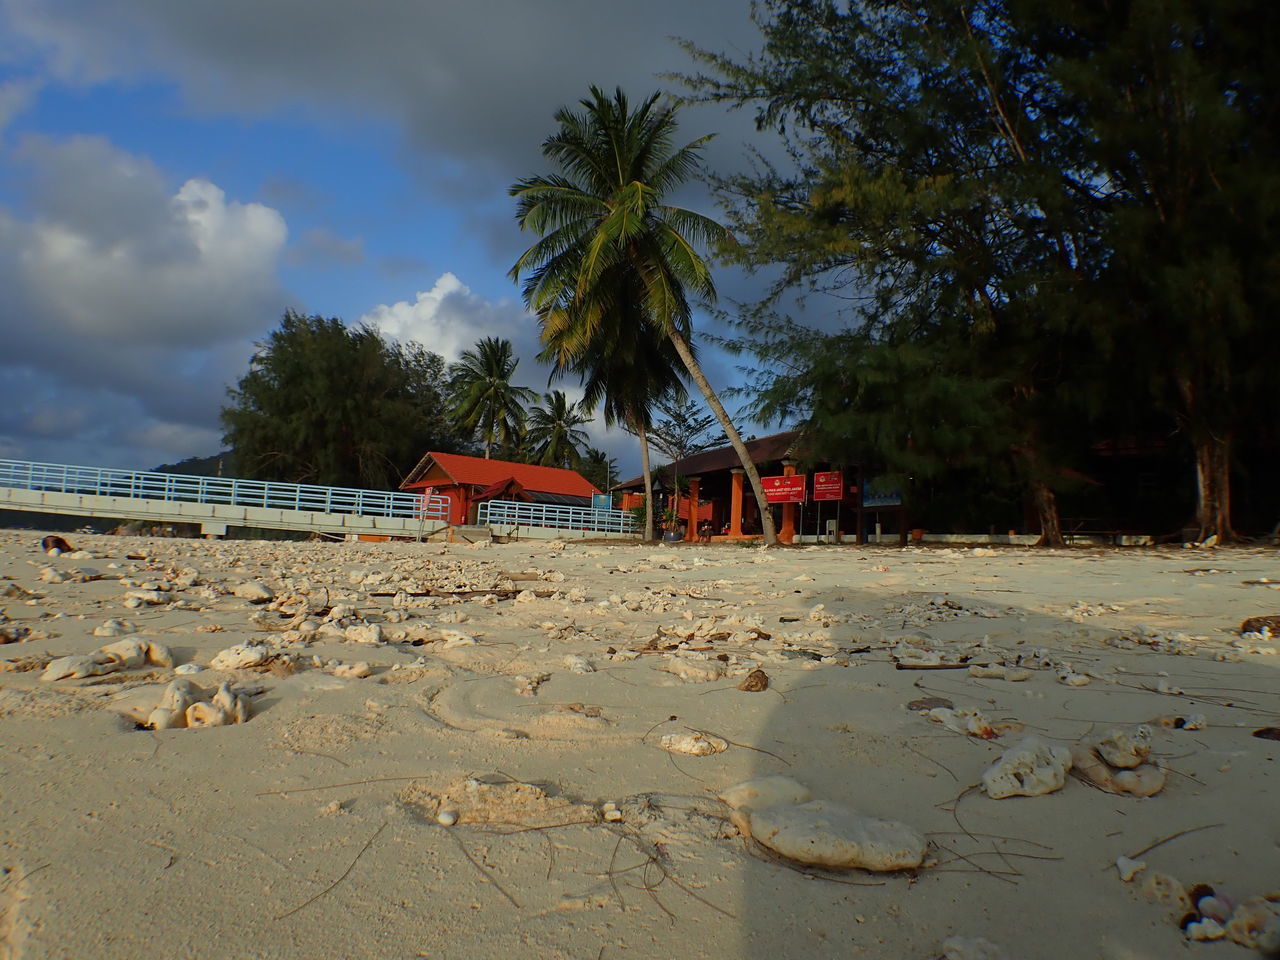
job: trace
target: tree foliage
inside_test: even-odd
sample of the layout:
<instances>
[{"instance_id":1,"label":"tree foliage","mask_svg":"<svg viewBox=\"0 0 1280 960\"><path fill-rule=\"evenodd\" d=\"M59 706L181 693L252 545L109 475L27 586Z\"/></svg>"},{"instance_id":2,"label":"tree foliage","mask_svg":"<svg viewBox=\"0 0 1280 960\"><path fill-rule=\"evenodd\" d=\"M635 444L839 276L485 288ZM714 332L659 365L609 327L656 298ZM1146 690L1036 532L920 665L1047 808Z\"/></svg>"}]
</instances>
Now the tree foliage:
<instances>
[{"instance_id":1,"label":"tree foliage","mask_svg":"<svg viewBox=\"0 0 1280 960\"><path fill-rule=\"evenodd\" d=\"M527 415L525 405L535 399L534 391L511 383L520 360L514 356L511 342L501 338L487 337L479 340L473 348L463 352L458 362L450 366L448 373L449 390L454 399L453 415L459 428L476 434L488 459L496 443L510 451L523 449L524 431Z\"/></svg>"},{"instance_id":2,"label":"tree foliage","mask_svg":"<svg viewBox=\"0 0 1280 960\"><path fill-rule=\"evenodd\" d=\"M608 492L611 486L620 480L617 461L602 450L588 446L577 464L577 469L581 475L601 491Z\"/></svg>"},{"instance_id":3,"label":"tree foliage","mask_svg":"<svg viewBox=\"0 0 1280 960\"><path fill-rule=\"evenodd\" d=\"M650 434L651 441L656 448L674 461L678 461L702 451L724 445L726 439L715 417L705 413L701 406L684 398L666 397L657 402L656 407L662 418L651 427Z\"/></svg>"},{"instance_id":4,"label":"tree foliage","mask_svg":"<svg viewBox=\"0 0 1280 960\"><path fill-rule=\"evenodd\" d=\"M1101 416L1149 380L1177 403L1192 438L1230 438L1232 417L1248 404L1251 363L1241 352L1273 298L1275 243L1274 69L1262 38L1275 36L1276 13L1258 1L1159 0L1112 3L981 0L961 6L945 0L767 0L755 9L764 42L761 54L741 60L689 48L709 69L690 80L699 98L754 107L758 124L785 136L792 163L718 180L742 244L727 253L748 268L782 267L771 296L741 319L746 347L771 366L755 385L761 415L799 414L826 449L857 456L870 446L899 476L930 477L960 467L1015 475L1037 504L1046 542L1058 542L1056 495ZM847 304L844 331L823 335L800 329L782 308L797 289L836 294ZM1202 533L1228 533L1226 518L1204 507L1215 495L1201 486Z\"/></svg>"},{"instance_id":5,"label":"tree foliage","mask_svg":"<svg viewBox=\"0 0 1280 960\"><path fill-rule=\"evenodd\" d=\"M564 107L554 115L559 129L543 142L542 154L559 168L555 173L523 179L511 187L521 227L540 235L510 271L515 280L523 277L522 296L541 324L543 344L557 368L587 376L593 371L607 371L606 384L626 371L615 350L643 353L641 341L667 340L735 444L761 504L767 542L774 537L758 476L733 426L702 371L691 347L693 298L710 304L717 294L710 270L698 249L725 242L726 230L713 219L667 203L667 194L696 173L705 137L677 147L675 109L659 105L656 93L633 108L620 89L611 97L594 86L578 112ZM632 399L622 411L641 437L648 503L652 502L643 419L648 404ZM665 375L657 369L638 371L629 386L647 388ZM645 533L652 536L651 509ZM642 399L640 394L628 388L627 397Z\"/></svg>"},{"instance_id":6,"label":"tree foliage","mask_svg":"<svg viewBox=\"0 0 1280 960\"><path fill-rule=\"evenodd\" d=\"M528 454L537 464L569 468L576 466L581 458L581 449L587 445L587 434L580 428L590 420L578 403L570 402L562 391L554 390L543 395L544 406L534 406L529 412L525 443Z\"/></svg>"},{"instance_id":7,"label":"tree foliage","mask_svg":"<svg viewBox=\"0 0 1280 960\"><path fill-rule=\"evenodd\" d=\"M338 319L302 315L289 310L250 360L249 370L228 393L229 402L221 412L225 440L233 450L235 475L251 478L332 485L394 488L426 449L454 449L458 440L450 432L439 387L445 366L442 358L415 344L389 344L376 330L348 327Z\"/></svg>"}]
</instances>

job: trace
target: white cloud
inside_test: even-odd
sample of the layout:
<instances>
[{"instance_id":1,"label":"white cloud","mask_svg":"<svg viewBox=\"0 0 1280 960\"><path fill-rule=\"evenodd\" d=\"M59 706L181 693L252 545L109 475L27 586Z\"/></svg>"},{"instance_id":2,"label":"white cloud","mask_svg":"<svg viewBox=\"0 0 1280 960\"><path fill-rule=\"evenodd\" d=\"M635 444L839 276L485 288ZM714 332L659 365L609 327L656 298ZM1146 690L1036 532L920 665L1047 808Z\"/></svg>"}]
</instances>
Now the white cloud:
<instances>
[{"instance_id":1,"label":"white cloud","mask_svg":"<svg viewBox=\"0 0 1280 960\"><path fill-rule=\"evenodd\" d=\"M236 202L208 179L190 179L175 190L150 160L124 152L101 138L77 137L62 142L28 137L14 155L31 169L26 197L30 213L21 215L0 206L0 289L5 290L5 372L0 391L0 431L46 456L86 463L81 451L121 448L113 457L206 453L217 447L216 420L226 384L242 371L255 339L267 331L290 301L276 279L288 232L282 215L264 204Z\"/></svg>"},{"instance_id":2,"label":"white cloud","mask_svg":"<svg viewBox=\"0 0 1280 960\"><path fill-rule=\"evenodd\" d=\"M505 299L490 301L474 293L451 272L446 272L437 279L430 290L418 292L414 301L402 300L390 305L378 305L361 317L359 321L400 342L416 341L453 363L482 337L495 336L511 340L517 357L523 358L520 372L527 380L537 351L537 324L517 302Z\"/></svg>"},{"instance_id":3,"label":"white cloud","mask_svg":"<svg viewBox=\"0 0 1280 960\"><path fill-rule=\"evenodd\" d=\"M534 405L542 405L542 394L559 388L571 402L580 400L584 391L573 379L548 384L548 368L537 363L535 359L539 351L537 323L518 302L506 299L491 301L473 293L454 273L446 272L437 279L430 290L418 292L413 301L402 300L390 305L379 305L362 316L359 320L398 342L416 341L452 362L483 337L494 336L512 340L514 355L521 360L514 381L534 390L537 395ZM599 416L586 425L590 443L624 462L624 471L638 459L638 445L634 437L618 429L607 429Z\"/></svg>"}]
</instances>

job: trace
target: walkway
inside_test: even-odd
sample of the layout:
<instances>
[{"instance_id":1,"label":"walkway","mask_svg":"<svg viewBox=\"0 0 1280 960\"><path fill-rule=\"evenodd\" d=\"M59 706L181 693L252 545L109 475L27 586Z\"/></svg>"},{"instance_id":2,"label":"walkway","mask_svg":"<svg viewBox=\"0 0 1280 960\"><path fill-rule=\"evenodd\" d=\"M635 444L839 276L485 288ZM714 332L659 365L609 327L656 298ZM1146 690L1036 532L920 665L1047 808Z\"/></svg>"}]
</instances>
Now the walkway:
<instances>
[{"instance_id":1,"label":"walkway","mask_svg":"<svg viewBox=\"0 0 1280 960\"><path fill-rule=\"evenodd\" d=\"M338 535L369 535L422 538L447 527L448 499L382 491L120 470L0 459L0 508L101 518L134 519L157 523L198 523L206 536L225 535L229 526L309 531Z\"/></svg>"}]
</instances>

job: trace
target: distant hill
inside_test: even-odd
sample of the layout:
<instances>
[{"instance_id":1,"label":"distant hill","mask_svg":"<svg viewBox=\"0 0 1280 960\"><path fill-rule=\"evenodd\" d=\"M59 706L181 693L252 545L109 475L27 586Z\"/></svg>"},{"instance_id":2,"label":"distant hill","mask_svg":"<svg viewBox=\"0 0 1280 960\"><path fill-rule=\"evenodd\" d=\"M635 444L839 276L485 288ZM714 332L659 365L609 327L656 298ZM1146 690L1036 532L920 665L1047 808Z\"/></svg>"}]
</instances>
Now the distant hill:
<instances>
[{"instance_id":1,"label":"distant hill","mask_svg":"<svg viewBox=\"0 0 1280 960\"><path fill-rule=\"evenodd\" d=\"M232 451L223 451L207 457L193 457L171 464L163 464L154 468L152 472L212 477L230 475L232 456Z\"/></svg>"}]
</instances>

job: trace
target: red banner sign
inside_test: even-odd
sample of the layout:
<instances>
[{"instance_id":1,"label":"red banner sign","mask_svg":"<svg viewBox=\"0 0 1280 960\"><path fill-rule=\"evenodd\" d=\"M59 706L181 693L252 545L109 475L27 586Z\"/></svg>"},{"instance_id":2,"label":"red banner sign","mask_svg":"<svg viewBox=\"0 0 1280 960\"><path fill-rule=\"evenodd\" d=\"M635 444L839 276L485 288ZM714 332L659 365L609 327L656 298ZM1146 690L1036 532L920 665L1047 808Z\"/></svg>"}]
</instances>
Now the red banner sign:
<instances>
[{"instance_id":1,"label":"red banner sign","mask_svg":"<svg viewBox=\"0 0 1280 960\"><path fill-rule=\"evenodd\" d=\"M762 477L761 481L768 503L801 503L805 501L806 475L799 474L790 476Z\"/></svg>"},{"instance_id":2,"label":"red banner sign","mask_svg":"<svg viewBox=\"0 0 1280 960\"><path fill-rule=\"evenodd\" d=\"M843 479L841 471L832 471L830 472L815 472L813 486L813 500L818 501L834 501L843 499Z\"/></svg>"}]
</instances>

